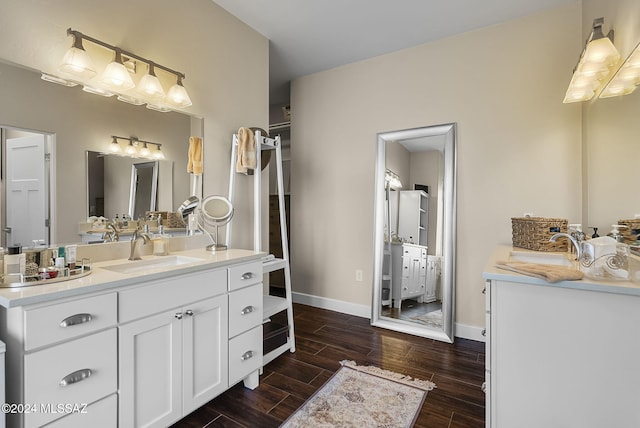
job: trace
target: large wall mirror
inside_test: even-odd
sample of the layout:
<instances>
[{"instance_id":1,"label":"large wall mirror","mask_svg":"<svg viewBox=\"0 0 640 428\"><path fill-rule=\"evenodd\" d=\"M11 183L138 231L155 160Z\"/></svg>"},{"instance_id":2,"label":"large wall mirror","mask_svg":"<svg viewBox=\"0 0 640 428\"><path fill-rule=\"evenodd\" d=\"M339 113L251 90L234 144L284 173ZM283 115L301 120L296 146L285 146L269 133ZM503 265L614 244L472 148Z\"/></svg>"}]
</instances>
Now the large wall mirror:
<instances>
[{"instance_id":1,"label":"large wall mirror","mask_svg":"<svg viewBox=\"0 0 640 428\"><path fill-rule=\"evenodd\" d=\"M455 273L456 187L456 125L452 123L378 134L375 185L374 252L374 283L372 305L372 325L448 342L454 341Z\"/></svg>"},{"instance_id":2,"label":"large wall mirror","mask_svg":"<svg viewBox=\"0 0 640 428\"><path fill-rule=\"evenodd\" d=\"M23 246L33 245L33 240L45 240L47 244L65 244L82 242L79 224L85 222L92 209L89 197L88 162L87 152L106 153L114 135L135 136L161 145L166 160L158 162L157 195L157 210L174 211L178 208L174 201L182 201L190 195L190 177L186 170L189 136L203 136L203 120L175 112L162 113L117 101L115 97L107 98L85 93L79 87L69 88L42 81L39 72L4 62L0 58L0 71L3 95L0 101L0 128L4 128L2 143L4 169L0 182L3 191L0 214L0 224L6 229L10 214L7 208L17 206L6 201L6 164L14 164L6 156L6 139L29 137L44 138L45 156L29 156L29 159L44 159L37 162L27 162L31 168L37 166L44 175L45 191L41 193L46 218L31 220L31 216L18 216L30 231L47 224L49 229L32 237L8 237L6 233L2 233L2 245L19 240ZM132 165L147 160L110 156L105 161L123 162L116 176L124 183L123 191L114 196L112 206L105 200L105 217L112 218L117 214L129 213ZM24 208L22 212L33 213L37 210ZM39 237L48 234L48 238Z\"/></svg>"}]
</instances>

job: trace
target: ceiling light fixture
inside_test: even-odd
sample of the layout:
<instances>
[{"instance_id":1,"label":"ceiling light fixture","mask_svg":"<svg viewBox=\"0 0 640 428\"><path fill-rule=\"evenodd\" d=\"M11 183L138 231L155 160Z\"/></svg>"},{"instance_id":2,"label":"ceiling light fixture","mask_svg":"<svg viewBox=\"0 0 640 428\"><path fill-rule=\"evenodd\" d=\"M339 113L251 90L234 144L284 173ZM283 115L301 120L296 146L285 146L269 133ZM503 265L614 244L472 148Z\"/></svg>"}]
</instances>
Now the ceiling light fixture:
<instances>
[{"instance_id":1,"label":"ceiling light fixture","mask_svg":"<svg viewBox=\"0 0 640 428\"><path fill-rule=\"evenodd\" d=\"M49 73L42 73L42 79L48 81L68 86L83 85L83 90L105 96L117 95L119 100L137 105L147 104L151 109L164 112L179 108L191 107L192 102L182 82L185 78L185 74L162 65L133 53L109 44L69 28L66 34L73 37L72 47L67 51L59 68L60 73L64 77L55 76ZM114 58L112 62L107 65L98 78L93 79L98 73L92 59L83 46L83 40L107 49L113 52ZM160 80L155 73L159 70L174 77L176 82L169 90L166 95ZM136 73L139 63L147 64L147 73L143 75L136 87L133 77Z\"/></svg>"},{"instance_id":2,"label":"ceiling light fixture","mask_svg":"<svg viewBox=\"0 0 640 428\"><path fill-rule=\"evenodd\" d=\"M109 145L109 149L105 153L117 154L137 158L141 158L156 159L161 160L166 158L161 150L161 144L153 142L141 140L134 136L128 137L124 137L112 135L112 141ZM120 145L119 140L127 141L128 143L123 152L122 148ZM156 150L151 151L148 145L156 145Z\"/></svg>"},{"instance_id":3,"label":"ceiling light fixture","mask_svg":"<svg viewBox=\"0 0 640 428\"><path fill-rule=\"evenodd\" d=\"M590 100L601 91L603 85L607 82L614 71L619 66L620 56L612 41L613 37L613 29L605 36L602 30L604 18L599 18L594 20L593 27L577 65L574 70L572 78L564 98L564 103L580 102Z\"/></svg>"}]
</instances>

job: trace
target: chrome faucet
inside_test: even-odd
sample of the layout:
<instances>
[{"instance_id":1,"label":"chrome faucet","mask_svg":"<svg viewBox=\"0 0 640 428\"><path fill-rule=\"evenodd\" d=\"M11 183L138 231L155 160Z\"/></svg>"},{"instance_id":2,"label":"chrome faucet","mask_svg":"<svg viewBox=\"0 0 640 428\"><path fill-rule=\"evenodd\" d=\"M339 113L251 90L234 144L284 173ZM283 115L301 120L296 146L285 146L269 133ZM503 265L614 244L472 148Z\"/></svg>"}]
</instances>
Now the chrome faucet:
<instances>
[{"instance_id":1,"label":"chrome faucet","mask_svg":"<svg viewBox=\"0 0 640 428\"><path fill-rule=\"evenodd\" d=\"M131 249L130 256L128 260L132 261L137 260L141 260L141 257L136 253L137 247L137 243L141 238L143 241L143 245L148 243L151 240L149 235L146 233L141 233L141 228L139 227L135 229L131 239Z\"/></svg>"},{"instance_id":2,"label":"chrome faucet","mask_svg":"<svg viewBox=\"0 0 640 428\"><path fill-rule=\"evenodd\" d=\"M115 242L119 241L119 232L117 228L112 222L107 222L106 227L107 231L103 234L102 239L106 242Z\"/></svg>"},{"instance_id":3,"label":"chrome faucet","mask_svg":"<svg viewBox=\"0 0 640 428\"><path fill-rule=\"evenodd\" d=\"M566 233L556 233L550 238L549 242L556 242L557 239L561 237L565 237L569 239L575 248L576 250L576 258L579 260L582 254L582 247L574 237Z\"/></svg>"}]
</instances>

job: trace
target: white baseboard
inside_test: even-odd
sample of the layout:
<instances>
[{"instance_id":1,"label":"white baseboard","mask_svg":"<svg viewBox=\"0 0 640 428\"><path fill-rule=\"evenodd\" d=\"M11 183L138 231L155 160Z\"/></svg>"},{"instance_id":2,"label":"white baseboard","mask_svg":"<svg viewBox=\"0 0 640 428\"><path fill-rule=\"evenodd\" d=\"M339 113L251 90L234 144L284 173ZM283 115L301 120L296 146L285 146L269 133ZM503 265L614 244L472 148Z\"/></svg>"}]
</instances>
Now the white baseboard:
<instances>
[{"instance_id":1,"label":"white baseboard","mask_svg":"<svg viewBox=\"0 0 640 428\"><path fill-rule=\"evenodd\" d=\"M371 307L368 305L363 305L346 302L328 298L301 293L293 292L292 297L293 302L347 314L362 317L369 319L371 318Z\"/></svg>"},{"instance_id":2,"label":"white baseboard","mask_svg":"<svg viewBox=\"0 0 640 428\"><path fill-rule=\"evenodd\" d=\"M347 314L371 319L371 307L367 305L356 304L318 296L295 292L292 292L292 298L293 302ZM455 326L455 336L461 338L484 342L486 340L482 334L483 328L456 323Z\"/></svg>"}]
</instances>

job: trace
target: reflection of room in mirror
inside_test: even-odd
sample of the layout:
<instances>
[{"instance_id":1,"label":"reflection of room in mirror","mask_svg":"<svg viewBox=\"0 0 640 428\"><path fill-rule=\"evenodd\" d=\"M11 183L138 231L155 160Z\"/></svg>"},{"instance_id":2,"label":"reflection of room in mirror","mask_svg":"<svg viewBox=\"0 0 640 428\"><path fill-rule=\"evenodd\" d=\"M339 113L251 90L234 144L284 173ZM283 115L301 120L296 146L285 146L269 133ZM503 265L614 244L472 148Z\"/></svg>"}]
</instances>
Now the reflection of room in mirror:
<instances>
[{"instance_id":1,"label":"reflection of room in mirror","mask_svg":"<svg viewBox=\"0 0 640 428\"><path fill-rule=\"evenodd\" d=\"M391 132L378 135L378 156L376 170L377 181L375 230L376 260L374 268L374 302L371 324L445 341L453 341L453 307L454 283L453 278L455 243L453 239L455 228L455 124L444 125ZM396 179L392 182L385 179L392 171Z\"/></svg>"}]
</instances>

